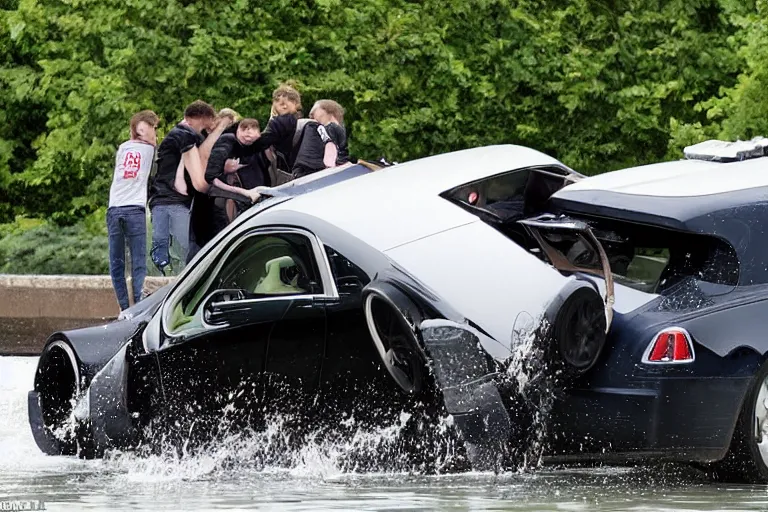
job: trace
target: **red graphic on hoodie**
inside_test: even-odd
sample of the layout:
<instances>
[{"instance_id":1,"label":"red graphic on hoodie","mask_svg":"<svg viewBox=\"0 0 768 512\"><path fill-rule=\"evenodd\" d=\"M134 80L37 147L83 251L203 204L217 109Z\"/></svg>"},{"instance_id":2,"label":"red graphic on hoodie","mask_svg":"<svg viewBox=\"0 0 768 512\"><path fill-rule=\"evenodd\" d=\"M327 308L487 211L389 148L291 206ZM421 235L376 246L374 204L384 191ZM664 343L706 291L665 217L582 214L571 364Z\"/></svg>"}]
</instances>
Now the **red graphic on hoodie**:
<instances>
[{"instance_id":1,"label":"red graphic on hoodie","mask_svg":"<svg viewBox=\"0 0 768 512\"><path fill-rule=\"evenodd\" d=\"M127 151L124 158L122 165L123 169L123 179L135 179L138 175L141 165L141 153L137 151Z\"/></svg>"}]
</instances>

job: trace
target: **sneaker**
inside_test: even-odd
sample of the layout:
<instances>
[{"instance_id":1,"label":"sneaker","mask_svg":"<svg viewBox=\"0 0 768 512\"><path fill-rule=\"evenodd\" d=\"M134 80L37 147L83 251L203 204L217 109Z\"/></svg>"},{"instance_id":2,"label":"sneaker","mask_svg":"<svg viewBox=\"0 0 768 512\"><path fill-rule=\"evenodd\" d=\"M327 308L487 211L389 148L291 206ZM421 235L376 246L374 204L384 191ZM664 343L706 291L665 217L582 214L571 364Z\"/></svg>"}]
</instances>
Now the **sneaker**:
<instances>
[{"instance_id":1,"label":"sneaker","mask_svg":"<svg viewBox=\"0 0 768 512\"><path fill-rule=\"evenodd\" d=\"M159 263L160 264L156 263L155 264L156 267L163 277L165 277L166 276L165 267L169 265L169 261L164 261Z\"/></svg>"},{"instance_id":2,"label":"sneaker","mask_svg":"<svg viewBox=\"0 0 768 512\"><path fill-rule=\"evenodd\" d=\"M128 310L122 310L118 317L118 320L129 320L133 318L133 313L126 311Z\"/></svg>"}]
</instances>

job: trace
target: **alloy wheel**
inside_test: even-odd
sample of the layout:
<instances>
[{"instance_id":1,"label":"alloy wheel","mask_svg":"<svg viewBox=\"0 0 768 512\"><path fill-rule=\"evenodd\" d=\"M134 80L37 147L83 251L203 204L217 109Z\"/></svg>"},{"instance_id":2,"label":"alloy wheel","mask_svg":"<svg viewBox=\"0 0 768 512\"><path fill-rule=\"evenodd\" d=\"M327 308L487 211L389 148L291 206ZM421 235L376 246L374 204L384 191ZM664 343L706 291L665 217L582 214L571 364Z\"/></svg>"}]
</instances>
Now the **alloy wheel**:
<instances>
[{"instance_id":1,"label":"alloy wheel","mask_svg":"<svg viewBox=\"0 0 768 512\"><path fill-rule=\"evenodd\" d=\"M424 364L418 352L415 336L409 329L405 320L397 309L387 301L371 293L366 299L366 316L371 335L384 365L397 384L408 394L417 393L421 390Z\"/></svg>"}]
</instances>

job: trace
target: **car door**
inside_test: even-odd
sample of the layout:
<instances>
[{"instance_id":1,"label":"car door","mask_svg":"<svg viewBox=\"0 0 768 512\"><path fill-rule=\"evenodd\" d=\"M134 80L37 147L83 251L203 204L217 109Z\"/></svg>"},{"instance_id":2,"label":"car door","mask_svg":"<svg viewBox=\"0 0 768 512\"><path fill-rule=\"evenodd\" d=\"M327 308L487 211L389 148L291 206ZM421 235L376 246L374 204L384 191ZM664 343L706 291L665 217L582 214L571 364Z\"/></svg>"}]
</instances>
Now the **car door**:
<instances>
[{"instance_id":1,"label":"car door","mask_svg":"<svg viewBox=\"0 0 768 512\"><path fill-rule=\"evenodd\" d=\"M603 279L605 284L604 303L605 301L606 329L609 329L613 318L614 290L613 275L608 257L604 248L586 222L564 216L556 216L549 213L532 218L517 221L524 226L536 241L541 250L552 265L561 272L570 273L582 273L594 275Z\"/></svg>"},{"instance_id":2,"label":"car door","mask_svg":"<svg viewBox=\"0 0 768 512\"><path fill-rule=\"evenodd\" d=\"M318 260L319 244L312 233L292 228L262 228L245 233L223 250L218 258L184 290L166 304L163 319L166 336L162 348L157 352L166 407L165 419L172 432L184 439L204 440L244 426L258 428L264 420L263 410L276 396L273 376L279 376L281 393L290 394L286 386L300 383L301 392L316 386L321 369L325 338L325 300L335 289L327 284L329 271L324 259Z\"/></svg>"},{"instance_id":3,"label":"car door","mask_svg":"<svg viewBox=\"0 0 768 512\"><path fill-rule=\"evenodd\" d=\"M329 245L325 247L339 297L328 301L326 306L327 316L327 334L326 349L320 387L317 411L325 422L347 421L351 414L360 425L369 422L385 422L395 419L385 414L402 411L397 402L406 396L398 391L393 380L383 365L369 331L362 301L362 291L370 281L369 275L344 254ZM361 258L361 254L355 254L354 258ZM365 264L371 265L372 261L368 259Z\"/></svg>"},{"instance_id":4,"label":"car door","mask_svg":"<svg viewBox=\"0 0 768 512\"><path fill-rule=\"evenodd\" d=\"M365 272L333 248L326 245L325 249L332 269L334 281L338 291L338 298L327 303L328 335L324 369L321 386L340 392L349 387L350 383L357 378L365 380L371 375L371 368L376 367L378 363L378 356L368 330L362 304L362 289L371 281Z\"/></svg>"}]
</instances>

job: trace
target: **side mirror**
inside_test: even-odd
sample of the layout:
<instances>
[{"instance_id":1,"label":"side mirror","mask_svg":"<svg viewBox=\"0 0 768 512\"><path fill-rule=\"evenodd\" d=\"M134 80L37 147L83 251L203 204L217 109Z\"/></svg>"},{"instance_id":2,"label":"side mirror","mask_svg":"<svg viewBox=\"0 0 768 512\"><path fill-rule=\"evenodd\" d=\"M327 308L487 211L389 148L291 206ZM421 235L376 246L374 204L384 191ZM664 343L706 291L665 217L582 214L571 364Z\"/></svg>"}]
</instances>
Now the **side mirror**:
<instances>
[{"instance_id":1,"label":"side mirror","mask_svg":"<svg viewBox=\"0 0 768 512\"><path fill-rule=\"evenodd\" d=\"M238 289L224 289L222 290L217 290L210 294L205 301L203 309L203 318L206 323L213 325L219 324L224 322L224 314L225 310L222 306L246 299L246 294L244 290Z\"/></svg>"}]
</instances>

